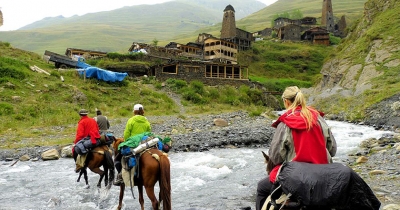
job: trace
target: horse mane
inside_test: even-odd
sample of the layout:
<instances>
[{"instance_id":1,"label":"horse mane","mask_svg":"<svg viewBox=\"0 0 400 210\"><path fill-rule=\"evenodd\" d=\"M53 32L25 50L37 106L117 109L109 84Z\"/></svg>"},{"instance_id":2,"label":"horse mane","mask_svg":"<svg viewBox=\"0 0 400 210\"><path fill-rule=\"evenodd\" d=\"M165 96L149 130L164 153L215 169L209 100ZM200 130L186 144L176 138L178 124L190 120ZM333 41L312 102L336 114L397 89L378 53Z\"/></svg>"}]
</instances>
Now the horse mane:
<instances>
[{"instance_id":1,"label":"horse mane","mask_svg":"<svg viewBox=\"0 0 400 210\"><path fill-rule=\"evenodd\" d=\"M117 154L119 144L123 142L124 142L124 138L116 138L114 142L113 141L112 145L114 152L114 154Z\"/></svg>"},{"instance_id":2,"label":"horse mane","mask_svg":"<svg viewBox=\"0 0 400 210\"><path fill-rule=\"evenodd\" d=\"M267 154L262 151L262 153L265 159L265 162L267 165L266 169L268 176L272 170L276 165L272 162Z\"/></svg>"}]
</instances>

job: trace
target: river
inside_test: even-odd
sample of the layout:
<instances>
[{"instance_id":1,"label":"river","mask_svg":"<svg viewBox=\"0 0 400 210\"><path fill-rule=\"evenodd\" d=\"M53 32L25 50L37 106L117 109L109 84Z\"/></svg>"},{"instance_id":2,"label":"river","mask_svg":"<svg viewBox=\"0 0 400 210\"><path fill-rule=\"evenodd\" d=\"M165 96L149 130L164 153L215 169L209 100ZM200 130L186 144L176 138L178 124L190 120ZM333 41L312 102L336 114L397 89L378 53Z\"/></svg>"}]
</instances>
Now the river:
<instances>
[{"instance_id":1,"label":"river","mask_svg":"<svg viewBox=\"0 0 400 210\"><path fill-rule=\"evenodd\" d=\"M172 210L220 210L243 209L255 209L254 199L257 183L265 174L264 160L261 151L267 151L267 148L242 148L238 149L214 149L204 152L169 153L171 164ZM74 160L69 158L62 158L56 161L33 161L19 162L12 167L10 162L0 162L0 210L16 210L67 209L86 209L116 209L118 203L119 187L113 186L108 192L103 188L99 190L96 186L98 179L98 175L88 171L90 188L86 189L83 181L76 183L77 175L74 171ZM370 138L378 138L389 131L377 131L370 127L335 121L327 121L332 130L338 145L338 152L333 161L339 162L346 159L349 152L357 149L360 141ZM140 209L137 190L133 188L136 199L133 198L129 188L126 188L123 209ZM145 209L150 209L149 199L145 195ZM158 187L155 192L158 196Z\"/></svg>"}]
</instances>

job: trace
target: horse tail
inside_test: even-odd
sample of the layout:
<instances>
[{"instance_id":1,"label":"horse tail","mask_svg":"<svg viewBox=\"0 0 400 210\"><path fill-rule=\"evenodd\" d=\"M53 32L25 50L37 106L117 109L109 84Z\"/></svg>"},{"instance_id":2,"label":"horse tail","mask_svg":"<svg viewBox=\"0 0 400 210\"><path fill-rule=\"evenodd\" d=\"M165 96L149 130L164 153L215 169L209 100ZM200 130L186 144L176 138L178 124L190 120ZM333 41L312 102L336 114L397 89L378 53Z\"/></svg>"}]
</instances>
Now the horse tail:
<instances>
[{"instance_id":1,"label":"horse tail","mask_svg":"<svg viewBox=\"0 0 400 210\"><path fill-rule=\"evenodd\" d=\"M105 151L104 153L106 161L106 164L109 170L109 182L108 182L110 186L111 186L114 180L115 173L114 162L112 158L112 156L110 152L109 151Z\"/></svg>"},{"instance_id":2,"label":"horse tail","mask_svg":"<svg viewBox=\"0 0 400 210\"><path fill-rule=\"evenodd\" d=\"M170 173L170 162L167 155L164 154L160 156L160 170L161 170L159 183L160 181L160 192L161 198L163 202L163 210L171 210L171 192Z\"/></svg>"}]
</instances>

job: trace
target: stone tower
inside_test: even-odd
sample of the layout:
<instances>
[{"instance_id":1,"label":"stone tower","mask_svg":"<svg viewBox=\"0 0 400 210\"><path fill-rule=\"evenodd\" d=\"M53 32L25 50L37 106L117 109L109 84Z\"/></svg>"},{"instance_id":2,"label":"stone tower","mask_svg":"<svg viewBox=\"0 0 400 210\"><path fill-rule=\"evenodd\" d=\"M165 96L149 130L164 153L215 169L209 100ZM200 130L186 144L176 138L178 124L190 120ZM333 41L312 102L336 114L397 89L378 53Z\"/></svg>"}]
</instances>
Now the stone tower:
<instances>
[{"instance_id":1,"label":"stone tower","mask_svg":"<svg viewBox=\"0 0 400 210\"><path fill-rule=\"evenodd\" d=\"M236 29L235 16L235 12L234 8L230 5L229 5L225 7L222 24L221 35L220 39L232 38L236 37Z\"/></svg>"},{"instance_id":2,"label":"stone tower","mask_svg":"<svg viewBox=\"0 0 400 210\"><path fill-rule=\"evenodd\" d=\"M0 26L4 25L3 24L3 16L1 10L0 11ZM1 9L1 8L0 7L0 9Z\"/></svg>"},{"instance_id":3,"label":"stone tower","mask_svg":"<svg viewBox=\"0 0 400 210\"><path fill-rule=\"evenodd\" d=\"M330 32L334 32L334 18L333 13L332 4L331 0L323 0L323 6L322 11L321 24L322 26L326 26L326 29Z\"/></svg>"}]
</instances>

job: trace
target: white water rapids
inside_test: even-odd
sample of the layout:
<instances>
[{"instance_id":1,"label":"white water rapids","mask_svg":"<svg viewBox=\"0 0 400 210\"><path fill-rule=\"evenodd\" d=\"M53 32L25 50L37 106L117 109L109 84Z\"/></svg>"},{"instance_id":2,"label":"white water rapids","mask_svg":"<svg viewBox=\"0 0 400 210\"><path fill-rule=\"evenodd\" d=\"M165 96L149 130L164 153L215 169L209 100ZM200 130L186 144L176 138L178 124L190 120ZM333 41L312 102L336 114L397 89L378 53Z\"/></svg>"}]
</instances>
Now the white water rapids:
<instances>
[{"instance_id":1,"label":"white water rapids","mask_svg":"<svg viewBox=\"0 0 400 210\"><path fill-rule=\"evenodd\" d=\"M261 151L267 151L268 148L241 148L237 149L215 149L204 152L169 153L171 164L172 210L224 210L239 209L244 206L255 210L254 195L256 190L257 182L266 174L264 160ZM99 176L90 171L88 173L89 177L90 189L85 189L83 179L78 184L76 180L78 175L74 172L74 161L70 158L62 158L56 161L34 161L19 162L12 167L10 162L0 162L0 210L72 209L77 210L82 209L115 209L118 203L119 187L113 186L110 191L106 192L103 184L102 189L98 190L96 186ZM335 161L340 161L347 158L346 153L356 149L361 141L370 138L378 138L384 134L390 132L377 131L370 127L334 121L327 121L332 129L338 145L338 151ZM133 198L129 188L125 189L124 209L140 209L137 190L135 186L134 191L136 199ZM151 209L149 200L145 194L145 209ZM155 193L158 197L158 183Z\"/></svg>"}]
</instances>

